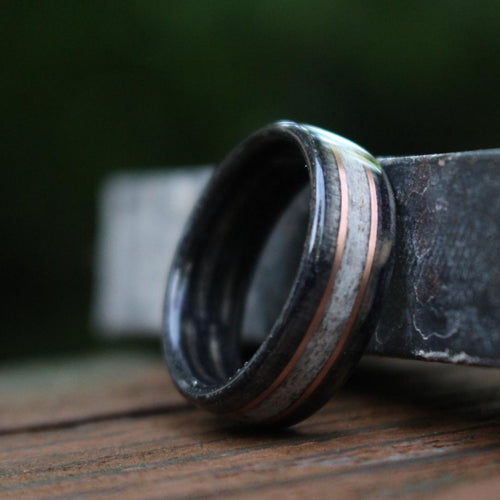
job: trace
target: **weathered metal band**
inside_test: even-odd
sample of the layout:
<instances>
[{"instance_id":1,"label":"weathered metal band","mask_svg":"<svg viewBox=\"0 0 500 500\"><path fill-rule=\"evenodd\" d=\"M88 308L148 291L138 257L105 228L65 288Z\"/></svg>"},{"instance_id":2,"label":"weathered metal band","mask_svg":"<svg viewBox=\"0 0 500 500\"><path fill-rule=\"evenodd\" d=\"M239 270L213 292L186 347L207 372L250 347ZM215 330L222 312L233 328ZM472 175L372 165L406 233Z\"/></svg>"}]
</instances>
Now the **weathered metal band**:
<instances>
[{"instance_id":1,"label":"weathered metal band","mask_svg":"<svg viewBox=\"0 0 500 500\"><path fill-rule=\"evenodd\" d=\"M181 392L195 403L218 413L228 414L245 421L288 424L298 421L320 407L344 380L363 352L375 325L373 302L385 285L394 234L394 211L390 187L375 159L353 143L314 127L281 122L257 133L232 152L215 173L194 212L173 264L166 297L165 330L165 352L170 371ZM304 165L308 168L311 188L310 219L303 252L291 290L269 334L253 356L244 364L239 358L238 338L246 295L255 263L275 220L305 186ZM246 211L255 211L255 218L249 217Z\"/></svg>"},{"instance_id":2,"label":"weathered metal band","mask_svg":"<svg viewBox=\"0 0 500 500\"><path fill-rule=\"evenodd\" d=\"M387 299L381 303L382 313L379 326L367 349L368 353L447 362L500 366L500 273L498 262L500 231L500 149L474 152L379 159L394 189L396 204L396 248L393 278ZM168 267L187 217L213 169L207 167L199 169L170 169L116 174L107 181L101 194L94 322L102 334L111 337L160 335L162 300ZM261 256L254 285L250 290L243 328L243 337L247 343L257 342L269 331L290 285L285 264L290 259L290 270L294 274L296 254L302 247L308 214L308 201L306 197L292 204L283 218L284 222L271 236L270 249Z\"/></svg>"},{"instance_id":3,"label":"weathered metal band","mask_svg":"<svg viewBox=\"0 0 500 500\"><path fill-rule=\"evenodd\" d=\"M366 352L398 357L500 367L500 149L491 150L407 157L381 158L379 161L393 186L396 204L396 235L394 269L388 293L381 305L381 315L378 327Z\"/></svg>"}]
</instances>

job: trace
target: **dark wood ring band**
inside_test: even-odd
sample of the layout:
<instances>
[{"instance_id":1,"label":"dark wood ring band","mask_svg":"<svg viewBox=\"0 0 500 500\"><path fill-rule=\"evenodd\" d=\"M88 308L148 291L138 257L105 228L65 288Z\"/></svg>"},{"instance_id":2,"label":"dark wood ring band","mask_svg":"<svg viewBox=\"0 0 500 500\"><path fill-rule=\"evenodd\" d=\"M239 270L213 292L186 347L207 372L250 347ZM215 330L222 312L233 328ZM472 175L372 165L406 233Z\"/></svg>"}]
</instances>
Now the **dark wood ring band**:
<instances>
[{"instance_id":1,"label":"dark wood ring band","mask_svg":"<svg viewBox=\"0 0 500 500\"><path fill-rule=\"evenodd\" d=\"M321 406L347 377L363 352L374 328L377 311L372 305L379 301L389 273L394 233L394 208L389 183L375 159L353 143L315 127L280 121L256 133L235 149L219 166L197 205L178 248L169 278L165 305L164 342L168 367L179 390L194 403L215 412L248 422L291 424L307 416ZM281 213L309 185L309 223L297 272L286 301L269 334L251 358L244 362L240 356L239 339L246 295L258 257Z\"/></svg>"}]
</instances>

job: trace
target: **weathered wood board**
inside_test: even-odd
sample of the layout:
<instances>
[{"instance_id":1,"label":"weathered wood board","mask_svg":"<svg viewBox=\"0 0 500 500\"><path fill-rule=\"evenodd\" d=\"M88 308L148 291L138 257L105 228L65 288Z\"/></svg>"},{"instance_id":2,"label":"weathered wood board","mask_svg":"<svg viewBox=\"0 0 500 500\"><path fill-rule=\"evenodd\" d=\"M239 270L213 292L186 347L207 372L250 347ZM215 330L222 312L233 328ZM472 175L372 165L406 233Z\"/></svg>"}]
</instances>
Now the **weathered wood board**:
<instances>
[{"instance_id":1,"label":"weathered wood board","mask_svg":"<svg viewBox=\"0 0 500 500\"><path fill-rule=\"evenodd\" d=\"M391 360L365 360L349 384L320 413L289 430L265 432L240 428L190 406L175 392L159 356L114 354L88 358L5 367L0 370L0 498L307 498L475 498L500 498L500 370Z\"/></svg>"}]
</instances>

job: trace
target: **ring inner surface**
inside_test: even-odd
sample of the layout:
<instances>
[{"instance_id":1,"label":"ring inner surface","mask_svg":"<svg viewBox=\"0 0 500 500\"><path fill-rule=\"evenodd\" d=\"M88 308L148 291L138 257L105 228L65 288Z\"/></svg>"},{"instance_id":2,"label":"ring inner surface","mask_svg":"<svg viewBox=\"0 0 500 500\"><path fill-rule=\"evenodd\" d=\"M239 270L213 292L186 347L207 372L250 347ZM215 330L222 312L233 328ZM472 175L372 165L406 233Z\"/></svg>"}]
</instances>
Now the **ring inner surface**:
<instances>
[{"instance_id":1,"label":"ring inner surface","mask_svg":"<svg viewBox=\"0 0 500 500\"><path fill-rule=\"evenodd\" d=\"M309 175L305 157L300 147L292 137L275 134L270 134L246 144L243 150L236 150L221 164L210 184L201 205L197 208L181 253L187 273L187 288L180 313L180 345L192 375L198 383L210 387L226 383L243 365L242 345L256 345L264 339L280 313L291 289L299 266L308 229Z\"/></svg>"},{"instance_id":2,"label":"ring inner surface","mask_svg":"<svg viewBox=\"0 0 500 500\"><path fill-rule=\"evenodd\" d=\"M310 201L311 191L309 183L295 195L274 224L256 263L246 298L241 331L242 349L245 360L249 358L267 336L283 309L294 283L302 256L308 228L310 213Z\"/></svg>"}]
</instances>

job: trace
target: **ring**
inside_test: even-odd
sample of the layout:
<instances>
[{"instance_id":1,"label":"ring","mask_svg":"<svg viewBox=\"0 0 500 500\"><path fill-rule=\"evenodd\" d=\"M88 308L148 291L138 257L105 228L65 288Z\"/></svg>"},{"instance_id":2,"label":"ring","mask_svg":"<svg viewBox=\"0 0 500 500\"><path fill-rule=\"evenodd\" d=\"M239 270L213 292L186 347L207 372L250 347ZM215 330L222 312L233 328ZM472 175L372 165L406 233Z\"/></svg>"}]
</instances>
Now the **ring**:
<instances>
[{"instance_id":1,"label":"ring","mask_svg":"<svg viewBox=\"0 0 500 500\"><path fill-rule=\"evenodd\" d=\"M298 422L322 406L350 374L363 352L376 324L378 309L390 274L394 236L394 202L389 182L375 159L354 143L316 127L290 122L277 122L257 132L233 150L219 166L197 204L177 249L167 284L164 321L164 349L168 368L179 391L192 402L208 410L246 422L287 425ZM247 360L241 354L241 331L249 288L261 254L286 208L306 195L309 211L302 248L284 303L264 341Z\"/></svg>"}]
</instances>

